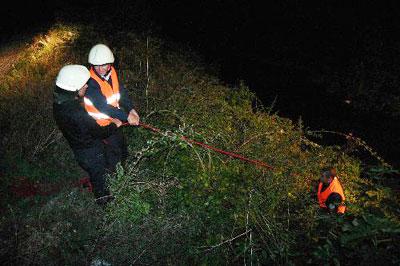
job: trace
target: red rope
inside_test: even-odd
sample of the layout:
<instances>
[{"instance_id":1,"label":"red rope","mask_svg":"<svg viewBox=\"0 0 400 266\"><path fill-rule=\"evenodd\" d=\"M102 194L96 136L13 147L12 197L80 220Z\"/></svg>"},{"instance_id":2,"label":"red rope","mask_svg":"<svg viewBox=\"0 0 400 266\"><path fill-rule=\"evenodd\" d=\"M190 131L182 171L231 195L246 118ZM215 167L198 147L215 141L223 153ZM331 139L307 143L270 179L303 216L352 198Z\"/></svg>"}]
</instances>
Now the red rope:
<instances>
[{"instance_id":1,"label":"red rope","mask_svg":"<svg viewBox=\"0 0 400 266\"><path fill-rule=\"evenodd\" d=\"M92 192L93 188L89 178L87 177L82 178L79 180L66 183L56 183L50 184L42 183L38 183L31 181L26 177L17 177L10 186L10 190L16 197L21 198L28 198L36 196L49 196L58 193L66 187L71 187L86 188L87 192Z\"/></svg>"},{"instance_id":2,"label":"red rope","mask_svg":"<svg viewBox=\"0 0 400 266\"><path fill-rule=\"evenodd\" d=\"M251 159L239 154L223 150L209 145L202 142L196 141L188 138L184 136L179 137L188 143L196 145L206 149L211 150L224 155L234 158L259 166L272 170L274 170L274 167L262 161L258 160ZM160 133L161 135L162 131L161 130L152 126L151 125L140 122L139 125L141 127L154 132L156 133ZM123 125L129 125L128 123L124 123Z\"/></svg>"},{"instance_id":3,"label":"red rope","mask_svg":"<svg viewBox=\"0 0 400 266\"><path fill-rule=\"evenodd\" d=\"M65 185L59 186L61 185L52 186L49 190L45 190L30 182L25 179L27 178L21 178L21 184L17 184L12 185L11 189L17 197L30 197L38 195L44 196L48 196L57 193L62 190ZM184 136L181 136L180 139L187 142L218 153L234 158L262 167L266 168L270 170L274 170L274 167L262 161L251 159L246 157L242 155L220 149L206 144L202 142L196 141L188 138ZM77 182L73 182L71 185L74 187L79 187L86 186L89 192L93 191L92 190L92 185L89 180L90 179L86 177L81 179ZM164 134L161 130L150 125L144 123L140 123L139 126L143 128L159 134ZM123 126L130 125L127 123L122 123Z\"/></svg>"}]
</instances>

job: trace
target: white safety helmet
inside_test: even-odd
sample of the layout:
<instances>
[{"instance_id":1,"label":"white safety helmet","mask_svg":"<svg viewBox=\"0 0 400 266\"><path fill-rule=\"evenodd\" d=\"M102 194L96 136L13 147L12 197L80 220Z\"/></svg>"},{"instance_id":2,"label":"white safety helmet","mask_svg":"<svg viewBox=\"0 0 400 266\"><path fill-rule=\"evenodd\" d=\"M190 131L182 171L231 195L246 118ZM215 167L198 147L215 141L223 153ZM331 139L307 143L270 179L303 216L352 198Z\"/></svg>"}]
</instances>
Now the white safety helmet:
<instances>
[{"instance_id":1,"label":"white safety helmet","mask_svg":"<svg viewBox=\"0 0 400 266\"><path fill-rule=\"evenodd\" d=\"M88 62L92 65L101 65L114 63L114 56L110 48L103 44L96 44L96 45L92 47L89 53L88 60Z\"/></svg>"},{"instance_id":2,"label":"white safety helmet","mask_svg":"<svg viewBox=\"0 0 400 266\"><path fill-rule=\"evenodd\" d=\"M63 67L62 67L57 76L56 81L56 85L62 89L69 91L77 91L79 90L86 84L90 77L90 73L86 67L81 65L67 65Z\"/></svg>"}]
</instances>

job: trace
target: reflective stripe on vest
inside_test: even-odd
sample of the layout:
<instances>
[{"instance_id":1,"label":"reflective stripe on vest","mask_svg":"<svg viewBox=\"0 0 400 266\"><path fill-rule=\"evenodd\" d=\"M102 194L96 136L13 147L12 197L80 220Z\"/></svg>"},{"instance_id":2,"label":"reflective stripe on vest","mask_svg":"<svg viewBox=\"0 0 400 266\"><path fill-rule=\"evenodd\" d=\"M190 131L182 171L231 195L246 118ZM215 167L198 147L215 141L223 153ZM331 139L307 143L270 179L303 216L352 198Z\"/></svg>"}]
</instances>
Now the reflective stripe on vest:
<instances>
[{"instance_id":1,"label":"reflective stripe on vest","mask_svg":"<svg viewBox=\"0 0 400 266\"><path fill-rule=\"evenodd\" d=\"M321 208L327 208L326 204L325 203L331 193L337 193L341 196L342 200L342 204L338 206L337 212L340 213L344 213L346 208L344 204L343 203L345 199L345 198L342 187L337 177L334 177L334 178L327 188L322 192L321 192L323 184L320 181L318 188L318 198L319 204Z\"/></svg>"},{"instance_id":2,"label":"reflective stripe on vest","mask_svg":"<svg viewBox=\"0 0 400 266\"><path fill-rule=\"evenodd\" d=\"M107 104L111 105L114 107L119 108L120 93L119 92L119 83L117 75L115 70L113 66L111 66L111 72L112 86L107 81L102 79L97 75L92 67L90 71L91 78L95 80L98 84L100 86L101 92L106 99ZM111 117L99 111L94 105L88 98L84 97L85 108L89 115L93 117L100 126L108 126L111 122Z\"/></svg>"},{"instance_id":3,"label":"reflective stripe on vest","mask_svg":"<svg viewBox=\"0 0 400 266\"><path fill-rule=\"evenodd\" d=\"M89 115L93 117L100 126L106 126L110 124L111 123L110 119L112 118L105 114L100 112L93 104L89 98L84 97L84 100L85 108Z\"/></svg>"}]
</instances>

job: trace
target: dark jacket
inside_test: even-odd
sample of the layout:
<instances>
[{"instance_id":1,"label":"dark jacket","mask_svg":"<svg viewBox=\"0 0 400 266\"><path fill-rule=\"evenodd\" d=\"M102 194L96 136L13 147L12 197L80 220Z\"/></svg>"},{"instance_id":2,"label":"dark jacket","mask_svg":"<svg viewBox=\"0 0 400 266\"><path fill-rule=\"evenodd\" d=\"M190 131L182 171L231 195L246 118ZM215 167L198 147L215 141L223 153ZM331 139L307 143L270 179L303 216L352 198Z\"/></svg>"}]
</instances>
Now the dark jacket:
<instances>
[{"instance_id":1,"label":"dark jacket","mask_svg":"<svg viewBox=\"0 0 400 266\"><path fill-rule=\"evenodd\" d=\"M111 117L116 118L124 122L128 121L127 120L129 111L133 109L133 105L131 101L127 91L120 83L119 90L121 96L119 101L121 109L116 108L111 105L107 104L107 100L105 96L101 93L101 89L99 84L91 77L88 82L88 88L85 95L95 106L100 112L106 114ZM112 81L111 77L107 82L111 85ZM100 78L104 80L101 76L96 73L96 75Z\"/></svg>"},{"instance_id":2,"label":"dark jacket","mask_svg":"<svg viewBox=\"0 0 400 266\"><path fill-rule=\"evenodd\" d=\"M93 118L89 115L81 104L81 100L76 98L77 94L73 92L69 92L56 87L54 93L53 113L56 123L73 150L84 149L92 147L101 143L101 140L107 138L115 132L117 128L114 124L104 127L99 126Z\"/></svg>"}]
</instances>

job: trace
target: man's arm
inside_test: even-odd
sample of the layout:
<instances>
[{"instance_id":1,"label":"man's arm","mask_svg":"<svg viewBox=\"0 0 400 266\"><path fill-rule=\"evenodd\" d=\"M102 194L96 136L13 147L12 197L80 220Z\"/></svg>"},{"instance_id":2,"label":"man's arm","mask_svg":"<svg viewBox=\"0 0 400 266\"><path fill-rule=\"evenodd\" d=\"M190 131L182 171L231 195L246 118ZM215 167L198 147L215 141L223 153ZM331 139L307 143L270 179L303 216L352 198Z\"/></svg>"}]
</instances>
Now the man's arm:
<instances>
[{"instance_id":1,"label":"man's arm","mask_svg":"<svg viewBox=\"0 0 400 266\"><path fill-rule=\"evenodd\" d=\"M124 86L120 85L119 89L120 95L120 106L128 113L134 108L132 102L128 93L128 91Z\"/></svg>"},{"instance_id":2,"label":"man's arm","mask_svg":"<svg viewBox=\"0 0 400 266\"><path fill-rule=\"evenodd\" d=\"M106 126L101 126L97 123L95 119L93 118L83 110L84 111L79 119L78 125L85 128L81 130L85 130L94 138L99 139L103 139L108 137L114 132L117 127L115 123L111 123L110 125Z\"/></svg>"},{"instance_id":3,"label":"man's arm","mask_svg":"<svg viewBox=\"0 0 400 266\"><path fill-rule=\"evenodd\" d=\"M334 192L330 194L325 203L328 208L328 209L332 210L337 208L338 205L342 202L342 198L341 198L340 194Z\"/></svg>"},{"instance_id":4,"label":"man's arm","mask_svg":"<svg viewBox=\"0 0 400 266\"><path fill-rule=\"evenodd\" d=\"M128 116L127 120L129 124L134 125L139 125L139 119L140 119L138 114L135 109L134 111L133 105L128 93L127 89L125 89L121 84L120 87L120 96L121 94L120 103L121 107L128 112Z\"/></svg>"},{"instance_id":5,"label":"man's arm","mask_svg":"<svg viewBox=\"0 0 400 266\"><path fill-rule=\"evenodd\" d=\"M125 122L128 118L128 114L129 110L125 111L108 104L106 99L102 93L99 87L94 85L93 82L89 82L89 86L86 92L85 97L89 99L99 111L113 118L116 118L120 120Z\"/></svg>"}]
</instances>

